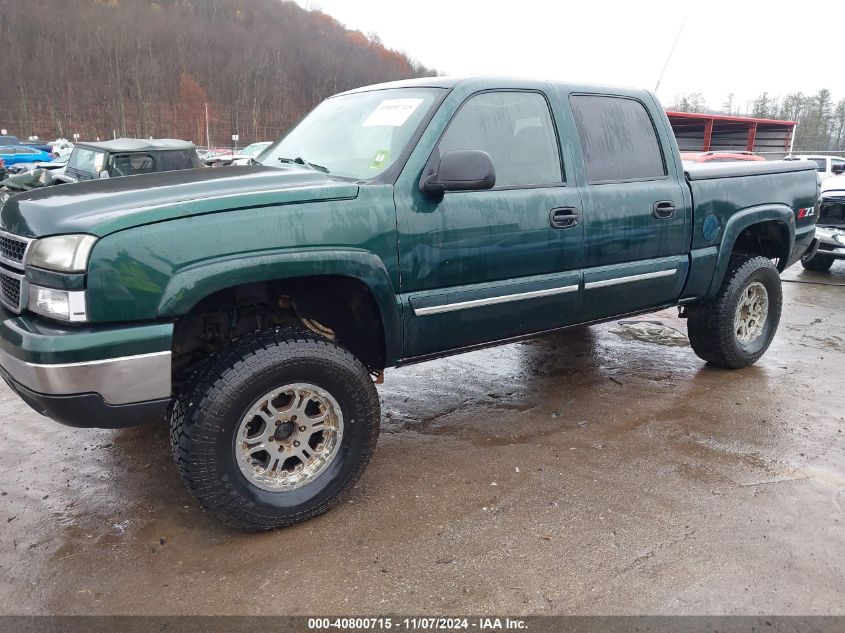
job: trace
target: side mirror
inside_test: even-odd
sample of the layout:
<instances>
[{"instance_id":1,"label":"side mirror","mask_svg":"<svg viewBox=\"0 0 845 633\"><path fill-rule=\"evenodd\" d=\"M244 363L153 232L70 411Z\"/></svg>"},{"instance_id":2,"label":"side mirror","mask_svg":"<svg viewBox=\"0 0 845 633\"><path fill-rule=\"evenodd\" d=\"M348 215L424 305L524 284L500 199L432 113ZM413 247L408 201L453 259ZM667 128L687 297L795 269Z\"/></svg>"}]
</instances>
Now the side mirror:
<instances>
[{"instance_id":1,"label":"side mirror","mask_svg":"<svg viewBox=\"0 0 845 633\"><path fill-rule=\"evenodd\" d=\"M423 177L420 188L424 194L433 195L439 195L447 191L463 191L484 190L492 188L496 181L495 169L491 157L487 152L479 150L454 150L447 152L442 156L435 172Z\"/></svg>"},{"instance_id":2,"label":"side mirror","mask_svg":"<svg viewBox=\"0 0 845 633\"><path fill-rule=\"evenodd\" d=\"M839 164L831 166L831 170L832 174L837 175L841 175L844 171L845 173L845 165Z\"/></svg>"},{"instance_id":3,"label":"side mirror","mask_svg":"<svg viewBox=\"0 0 845 633\"><path fill-rule=\"evenodd\" d=\"M103 171L98 172L98 178L101 179L106 179L110 178L109 172L105 170L101 170Z\"/></svg>"}]
</instances>

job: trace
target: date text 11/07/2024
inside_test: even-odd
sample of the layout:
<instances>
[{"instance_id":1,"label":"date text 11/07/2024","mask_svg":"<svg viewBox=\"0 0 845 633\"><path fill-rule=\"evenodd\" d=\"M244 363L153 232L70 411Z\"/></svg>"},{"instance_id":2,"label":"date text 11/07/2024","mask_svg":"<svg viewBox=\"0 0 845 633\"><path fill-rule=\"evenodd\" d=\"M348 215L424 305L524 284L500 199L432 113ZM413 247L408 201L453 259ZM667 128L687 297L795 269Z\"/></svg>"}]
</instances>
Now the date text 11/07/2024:
<instances>
[{"instance_id":1,"label":"date text 11/07/2024","mask_svg":"<svg viewBox=\"0 0 845 633\"><path fill-rule=\"evenodd\" d=\"M363 630L468 630L472 629L483 630L527 630L526 621L518 618L482 617L473 618L461 617L410 617L402 618L380 617L339 617L337 618L308 618L308 629L316 631L333 629L358 631Z\"/></svg>"}]
</instances>

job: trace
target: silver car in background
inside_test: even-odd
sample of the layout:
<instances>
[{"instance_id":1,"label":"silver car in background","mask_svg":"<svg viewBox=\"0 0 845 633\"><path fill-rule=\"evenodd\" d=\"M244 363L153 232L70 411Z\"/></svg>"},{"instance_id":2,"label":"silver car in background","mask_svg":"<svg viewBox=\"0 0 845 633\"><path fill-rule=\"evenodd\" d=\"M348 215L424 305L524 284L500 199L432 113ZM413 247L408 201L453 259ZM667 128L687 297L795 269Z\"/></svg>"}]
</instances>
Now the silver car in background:
<instances>
[{"instance_id":1,"label":"silver car in background","mask_svg":"<svg viewBox=\"0 0 845 633\"><path fill-rule=\"evenodd\" d=\"M817 211L816 230L815 235L818 240L818 250L814 253L810 253L802 260L802 264L805 269L822 272L828 271L836 259L845 259L845 175L835 175L825 180L821 186L820 202Z\"/></svg>"}]
</instances>

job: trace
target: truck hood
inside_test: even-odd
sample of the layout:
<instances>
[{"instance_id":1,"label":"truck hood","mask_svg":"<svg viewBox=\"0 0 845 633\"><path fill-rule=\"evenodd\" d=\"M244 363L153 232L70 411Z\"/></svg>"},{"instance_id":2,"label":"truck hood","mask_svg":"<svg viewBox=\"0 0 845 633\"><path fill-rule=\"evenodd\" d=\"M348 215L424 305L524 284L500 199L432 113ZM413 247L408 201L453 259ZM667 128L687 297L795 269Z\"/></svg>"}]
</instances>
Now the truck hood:
<instances>
[{"instance_id":1,"label":"truck hood","mask_svg":"<svg viewBox=\"0 0 845 633\"><path fill-rule=\"evenodd\" d=\"M320 172L292 167L238 166L234 167L195 169L107 179L47 187L13 196L5 203L0 214L0 224L7 232L30 237L71 233L88 233L101 237L130 227L189 216L243 208L357 197L358 185L333 179Z\"/></svg>"}]
</instances>

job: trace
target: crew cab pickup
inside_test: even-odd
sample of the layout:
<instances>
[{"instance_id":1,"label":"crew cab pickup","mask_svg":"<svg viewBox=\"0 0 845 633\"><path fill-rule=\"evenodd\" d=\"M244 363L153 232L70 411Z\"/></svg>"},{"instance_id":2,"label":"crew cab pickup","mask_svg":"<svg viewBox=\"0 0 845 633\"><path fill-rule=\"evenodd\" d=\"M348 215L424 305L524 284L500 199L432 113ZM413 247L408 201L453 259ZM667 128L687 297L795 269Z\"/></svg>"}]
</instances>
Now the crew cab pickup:
<instances>
[{"instance_id":1,"label":"crew cab pickup","mask_svg":"<svg viewBox=\"0 0 845 633\"><path fill-rule=\"evenodd\" d=\"M740 369L760 359L775 334L781 313L780 271L796 262L814 242L815 163L809 161L728 163L683 167L669 122L654 94L643 90L521 80L429 78L360 88L327 99L248 167L186 170L92 181L16 195L5 202L0 229L0 364L5 381L34 409L64 424L80 427L114 427L168 420L176 463L187 486L206 508L228 523L249 530L271 529L302 521L329 509L359 477L375 447L381 415L377 391L384 369L565 328L678 305L687 318L692 348L705 362Z\"/></svg>"}]
</instances>

